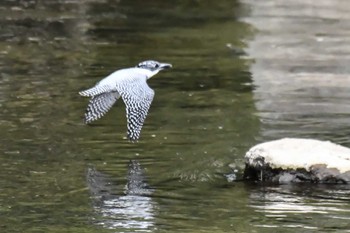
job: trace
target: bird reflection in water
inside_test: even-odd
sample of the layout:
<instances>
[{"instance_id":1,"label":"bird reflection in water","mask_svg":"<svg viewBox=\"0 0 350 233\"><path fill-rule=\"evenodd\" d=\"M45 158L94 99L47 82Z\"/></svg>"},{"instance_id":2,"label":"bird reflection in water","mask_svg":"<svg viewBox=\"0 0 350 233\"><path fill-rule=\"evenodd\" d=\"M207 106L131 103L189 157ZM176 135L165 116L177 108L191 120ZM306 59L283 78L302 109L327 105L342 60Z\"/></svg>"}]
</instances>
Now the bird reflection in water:
<instances>
[{"instance_id":1,"label":"bird reflection in water","mask_svg":"<svg viewBox=\"0 0 350 233\"><path fill-rule=\"evenodd\" d=\"M92 196L94 200L93 204L95 209L101 216L98 221L98 224L110 229L128 229L131 231L148 232L153 230L154 222L154 213L155 205L150 196L152 190L147 187L142 169L138 161L134 160L129 162L127 181L122 195L117 195L115 190L112 189L117 187L110 183L111 178L93 168L89 168L87 174L87 181Z\"/></svg>"}]
</instances>

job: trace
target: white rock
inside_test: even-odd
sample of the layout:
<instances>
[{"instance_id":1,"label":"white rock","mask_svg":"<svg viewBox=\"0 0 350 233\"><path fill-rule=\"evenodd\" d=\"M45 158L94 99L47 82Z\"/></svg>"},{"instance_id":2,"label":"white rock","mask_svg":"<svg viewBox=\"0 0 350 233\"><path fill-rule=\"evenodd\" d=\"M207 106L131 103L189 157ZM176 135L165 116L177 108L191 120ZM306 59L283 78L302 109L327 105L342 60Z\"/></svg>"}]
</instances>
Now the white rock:
<instances>
[{"instance_id":1,"label":"white rock","mask_svg":"<svg viewBox=\"0 0 350 233\"><path fill-rule=\"evenodd\" d=\"M246 179L257 179L261 181L276 181L280 183L293 182L300 182L305 181L310 182L333 183L350 183L350 149L333 143L328 141L322 141L311 139L288 138L262 143L251 148L245 155L246 162L245 175Z\"/></svg>"},{"instance_id":2,"label":"white rock","mask_svg":"<svg viewBox=\"0 0 350 233\"><path fill-rule=\"evenodd\" d=\"M251 148L245 155L246 161L253 166L257 159L262 157L265 159L265 163L268 163L271 168L293 169L302 168L309 172L312 165L324 164L328 168L336 168L341 174L350 170L350 149L333 143L328 141L321 141L313 139L287 138L278 140L262 143Z\"/></svg>"}]
</instances>

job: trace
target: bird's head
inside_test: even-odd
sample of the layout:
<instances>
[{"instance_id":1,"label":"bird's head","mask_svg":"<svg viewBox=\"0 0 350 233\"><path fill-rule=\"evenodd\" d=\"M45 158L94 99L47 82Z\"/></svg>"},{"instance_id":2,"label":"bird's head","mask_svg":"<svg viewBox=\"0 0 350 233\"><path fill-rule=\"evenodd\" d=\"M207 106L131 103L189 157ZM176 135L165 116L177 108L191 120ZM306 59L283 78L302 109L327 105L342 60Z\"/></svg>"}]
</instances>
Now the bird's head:
<instances>
[{"instance_id":1,"label":"bird's head","mask_svg":"<svg viewBox=\"0 0 350 233\"><path fill-rule=\"evenodd\" d=\"M136 66L138 68L145 69L149 70L153 72L155 71L159 72L160 70L167 69L172 67L172 65L168 63L162 63L152 60L148 60L140 63Z\"/></svg>"}]
</instances>

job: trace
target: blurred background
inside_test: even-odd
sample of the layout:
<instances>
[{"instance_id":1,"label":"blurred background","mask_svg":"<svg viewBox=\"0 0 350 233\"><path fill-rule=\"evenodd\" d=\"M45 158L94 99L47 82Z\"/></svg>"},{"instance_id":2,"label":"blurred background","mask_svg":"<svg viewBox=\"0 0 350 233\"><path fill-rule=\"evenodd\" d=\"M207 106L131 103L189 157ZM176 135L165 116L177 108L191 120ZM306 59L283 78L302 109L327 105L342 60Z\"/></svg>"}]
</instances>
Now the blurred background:
<instances>
[{"instance_id":1,"label":"blurred background","mask_svg":"<svg viewBox=\"0 0 350 233\"><path fill-rule=\"evenodd\" d=\"M301 137L328 140L350 147L349 61L350 43L350 3L344 0L296 1L275 0L259 1L248 0L234 1L180 0L176 1L104 0L2 0L0 7L0 232L296 232L311 232L350 231L350 187L345 185L332 186L312 185L264 185L242 182L241 178L244 167L244 154L251 146L264 141L288 137ZM156 93L138 143L131 143L126 140L125 106L120 100L105 117L89 126L84 125L82 120L89 99L77 95L79 91L90 87L107 75L120 68L131 67L148 58L173 64L173 69L162 72L147 82Z\"/></svg>"}]
</instances>

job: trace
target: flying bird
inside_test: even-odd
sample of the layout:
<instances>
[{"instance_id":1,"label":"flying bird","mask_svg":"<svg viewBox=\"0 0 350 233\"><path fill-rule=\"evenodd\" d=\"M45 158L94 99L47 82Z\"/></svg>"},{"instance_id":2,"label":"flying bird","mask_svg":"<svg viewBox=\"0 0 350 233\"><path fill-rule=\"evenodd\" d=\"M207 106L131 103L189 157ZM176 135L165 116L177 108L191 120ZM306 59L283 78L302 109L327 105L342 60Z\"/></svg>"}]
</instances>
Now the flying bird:
<instances>
[{"instance_id":1,"label":"flying bird","mask_svg":"<svg viewBox=\"0 0 350 233\"><path fill-rule=\"evenodd\" d=\"M91 97L85 115L85 123L88 124L104 116L118 99L122 97L126 107L127 129L127 136L130 141L136 141L139 139L141 130L154 96L154 90L149 87L147 83L148 79L155 75L160 71L172 67L172 65L167 63L162 63L152 60L148 60L140 63L135 67L118 70L114 72L100 81L92 88L79 92L80 96Z\"/></svg>"}]
</instances>

